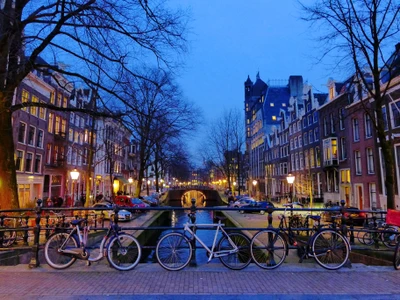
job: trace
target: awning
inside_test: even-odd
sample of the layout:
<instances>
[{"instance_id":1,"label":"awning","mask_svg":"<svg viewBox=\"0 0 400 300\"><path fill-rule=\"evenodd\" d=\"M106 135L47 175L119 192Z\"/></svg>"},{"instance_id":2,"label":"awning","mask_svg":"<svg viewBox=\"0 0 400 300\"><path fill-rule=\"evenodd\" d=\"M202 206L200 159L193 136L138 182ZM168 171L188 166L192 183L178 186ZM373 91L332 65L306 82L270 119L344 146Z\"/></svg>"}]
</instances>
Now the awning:
<instances>
[{"instance_id":1,"label":"awning","mask_svg":"<svg viewBox=\"0 0 400 300\"><path fill-rule=\"evenodd\" d=\"M116 176L115 175L114 180L118 180L125 184L129 184L128 180L124 177L122 176Z\"/></svg>"}]
</instances>

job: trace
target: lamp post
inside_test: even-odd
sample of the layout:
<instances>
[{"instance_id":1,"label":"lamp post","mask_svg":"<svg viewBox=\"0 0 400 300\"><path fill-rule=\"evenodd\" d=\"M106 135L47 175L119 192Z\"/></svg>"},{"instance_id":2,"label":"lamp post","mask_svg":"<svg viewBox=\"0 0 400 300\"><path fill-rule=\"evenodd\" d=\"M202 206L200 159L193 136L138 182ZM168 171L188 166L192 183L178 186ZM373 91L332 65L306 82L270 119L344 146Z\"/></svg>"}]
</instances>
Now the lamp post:
<instances>
[{"instance_id":1,"label":"lamp post","mask_svg":"<svg viewBox=\"0 0 400 300\"><path fill-rule=\"evenodd\" d=\"M233 196L235 196L236 182L233 182Z\"/></svg>"},{"instance_id":2,"label":"lamp post","mask_svg":"<svg viewBox=\"0 0 400 300\"><path fill-rule=\"evenodd\" d=\"M294 189L293 187L295 179L295 176L291 174L288 174L287 178L286 178L289 185L291 185L290 196L290 202L293 202L293 197Z\"/></svg>"},{"instance_id":3,"label":"lamp post","mask_svg":"<svg viewBox=\"0 0 400 300\"><path fill-rule=\"evenodd\" d=\"M133 178L129 177L128 180L130 189L130 193L128 194L132 195L131 189L133 181Z\"/></svg>"},{"instance_id":4,"label":"lamp post","mask_svg":"<svg viewBox=\"0 0 400 300\"><path fill-rule=\"evenodd\" d=\"M253 180L252 182L254 189L255 195L256 193L256 199L257 197L257 192L256 188L257 184L257 180Z\"/></svg>"},{"instance_id":5,"label":"lamp post","mask_svg":"<svg viewBox=\"0 0 400 300\"><path fill-rule=\"evenodd\" d=\"M78 170L76 168L72 171L70 171L70 175L72 180L72 196L74 196L75 184L75 183L78 179L80 174ZM76 189L76 198L73 197L73 201L75 207L77 202L78 196L78 189Z\"/></svg>"}]
</instances>

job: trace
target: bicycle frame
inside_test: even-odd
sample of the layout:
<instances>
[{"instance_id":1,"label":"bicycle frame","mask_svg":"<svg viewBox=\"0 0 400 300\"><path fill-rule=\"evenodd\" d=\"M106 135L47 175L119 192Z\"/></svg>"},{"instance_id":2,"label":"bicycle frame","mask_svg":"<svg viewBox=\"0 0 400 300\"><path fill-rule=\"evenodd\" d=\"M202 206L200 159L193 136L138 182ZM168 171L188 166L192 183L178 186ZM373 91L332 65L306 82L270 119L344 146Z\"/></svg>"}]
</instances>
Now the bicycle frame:
<instances>
[{"instance_id":1,"label":"bicycle frame","mask_svg":"<svg viewBox=\"0 0 400 300\"><path fill-rule=\"evenodd\" d=\"M220 222L213 224L194 224L188 223L184 224L184 232L188 232L192 238L199 242L204 249L210 254L208 259L208 263L214 258L225 256L238 252L239 248L233 242L229 236L223 228L224 225ZM207 228L212 227L216 227L213 243L211 249L201 240L191 228L194 227ZM216 244L218 233L220 232L226 236L230 244L234 248L230 250L214 251Z\"/></svg>"}]
</instances>

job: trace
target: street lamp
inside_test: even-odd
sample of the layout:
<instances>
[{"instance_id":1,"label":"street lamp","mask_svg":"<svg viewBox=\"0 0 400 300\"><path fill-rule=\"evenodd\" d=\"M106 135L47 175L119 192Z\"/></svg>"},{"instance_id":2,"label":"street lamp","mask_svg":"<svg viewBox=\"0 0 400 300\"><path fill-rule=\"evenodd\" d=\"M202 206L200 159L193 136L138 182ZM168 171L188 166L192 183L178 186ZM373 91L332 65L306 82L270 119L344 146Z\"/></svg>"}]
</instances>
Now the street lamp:
<instances>
[{"instance_id":1,"label":"street lamp","mask_svg":"<svg viewBox=\"0 0 400 300\"><path fill-rule=\"evenodd\" d=\"M290 196L290 202L293 202L293 199L292 199L294 191L293 187L295 179L295 176L291 174L288 174L287 178L286 178L289 185L291 185Z\"/></svg>"},{"instance_id":2,"label":"street lamp","mask_svg":"<svg viewBox=\"0 0 400 300\"><path fill-rule=\"evenodd\" d=\"M257 189L256 191L257 180L253 180L252 183L254 187L255 195L256 193L256 199L257 197Z\"/></svg>"},{"instance_id":3,"label":"street lamp","mask_svg":"<svg viewBox=\"0 0 400 300\"><path fill-rule=\"evenodd\" d=\"M73 195L74 196L75 183L78 179L80 174L78 170L76 168L72 171L70 171L70 175L72 180L72 197ZM76 190L76 199L73 197L73 200L74 205L76 205L78 197L78 187Z\"/></svg>"},{"instance_id":4,"label":"street lamp","mask_svg":"<svg viewBox=\"0 0 400 300\"><path fill-rule=\"evenodd\" d=\"M133 181L133 178L129 177L128 180L130 187L130 195L132 195L131 189Z\"/></svg>"},{"instance_id":5,"label":"street lamp","mask_svg":"<svg viewBox=\"0 0 400 300\"><path fill-rule=\"evenodd\" d=\"M235 196L236 182L233 182L233 195Z\"/></svg>"}]
</instances>

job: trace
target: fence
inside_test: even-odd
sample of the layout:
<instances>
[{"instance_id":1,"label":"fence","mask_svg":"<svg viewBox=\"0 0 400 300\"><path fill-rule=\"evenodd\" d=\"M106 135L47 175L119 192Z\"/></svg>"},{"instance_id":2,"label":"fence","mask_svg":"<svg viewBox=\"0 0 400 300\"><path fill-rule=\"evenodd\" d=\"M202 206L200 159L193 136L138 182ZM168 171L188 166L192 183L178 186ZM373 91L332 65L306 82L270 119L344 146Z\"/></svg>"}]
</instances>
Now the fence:
<instances>
[{"instance_id":1,"label":"fence","mask_svg":"<svg viewBox=\"0 0 400 300\"><path fill-rule=\"evenodd\" d=\"M34 209L0 210L0 252L21 250L32 252L29 266L33 268L39 266L39 252L43 247L48 236L53 232L68 225L69 220L84 217L90 220L94 225L93 231L104 230L105 223L101 215L105 209L91 208L61 208L57 211L51 208L44 208L39 206ZM392 248L382 247L381 235L386 234L390 236L398 233L395 228L382 228L378 225L385 220L386 211L356 211L344 208L344 203L341 208L310 209L281 207L269 208L266 215L267 227L273 227L273 216L284 211L289 213L302 215L309 214L321 214L324 218L324 222L329 223L332 216L338 215L342 224L346 224L349 240L353 250L360 251L389 252L393 252ZM188 210L194 212L198 210L211 211L215 214L220 213L227 214L231 217L240 216L239 212L246 213L251 211L247 208L233 208L225 206L215 207L195 207L193 202L192 207L170 207L164 206L143 208L142 211L162 211L170 214L174 211ZM128 224L123 225L119 224L123 230L134 230L146 233L150 231L179 230L184 227L161 226L157 224L151 227L144 223L133 227ZM249 226L226 227L226 230L241 230L247 233L265 229L266 227L254 227ZM360 235L366 233L370 235L373 242L369 245L360 242ZM18 242L13 245L6 245L10 240L10 232L15 232L15 238ZM155 242L143 246L143 248L151 250L155 248ZM364 212L367 217L355 217L357 212L359 216ZM129 207L122 208L133 212L136 209ZM299 228L299 230L310 230L307 228ZM152 218L159 218L156 213ZM356 223L362 220L362 224Z\"/></svg>"}]
</instances>

